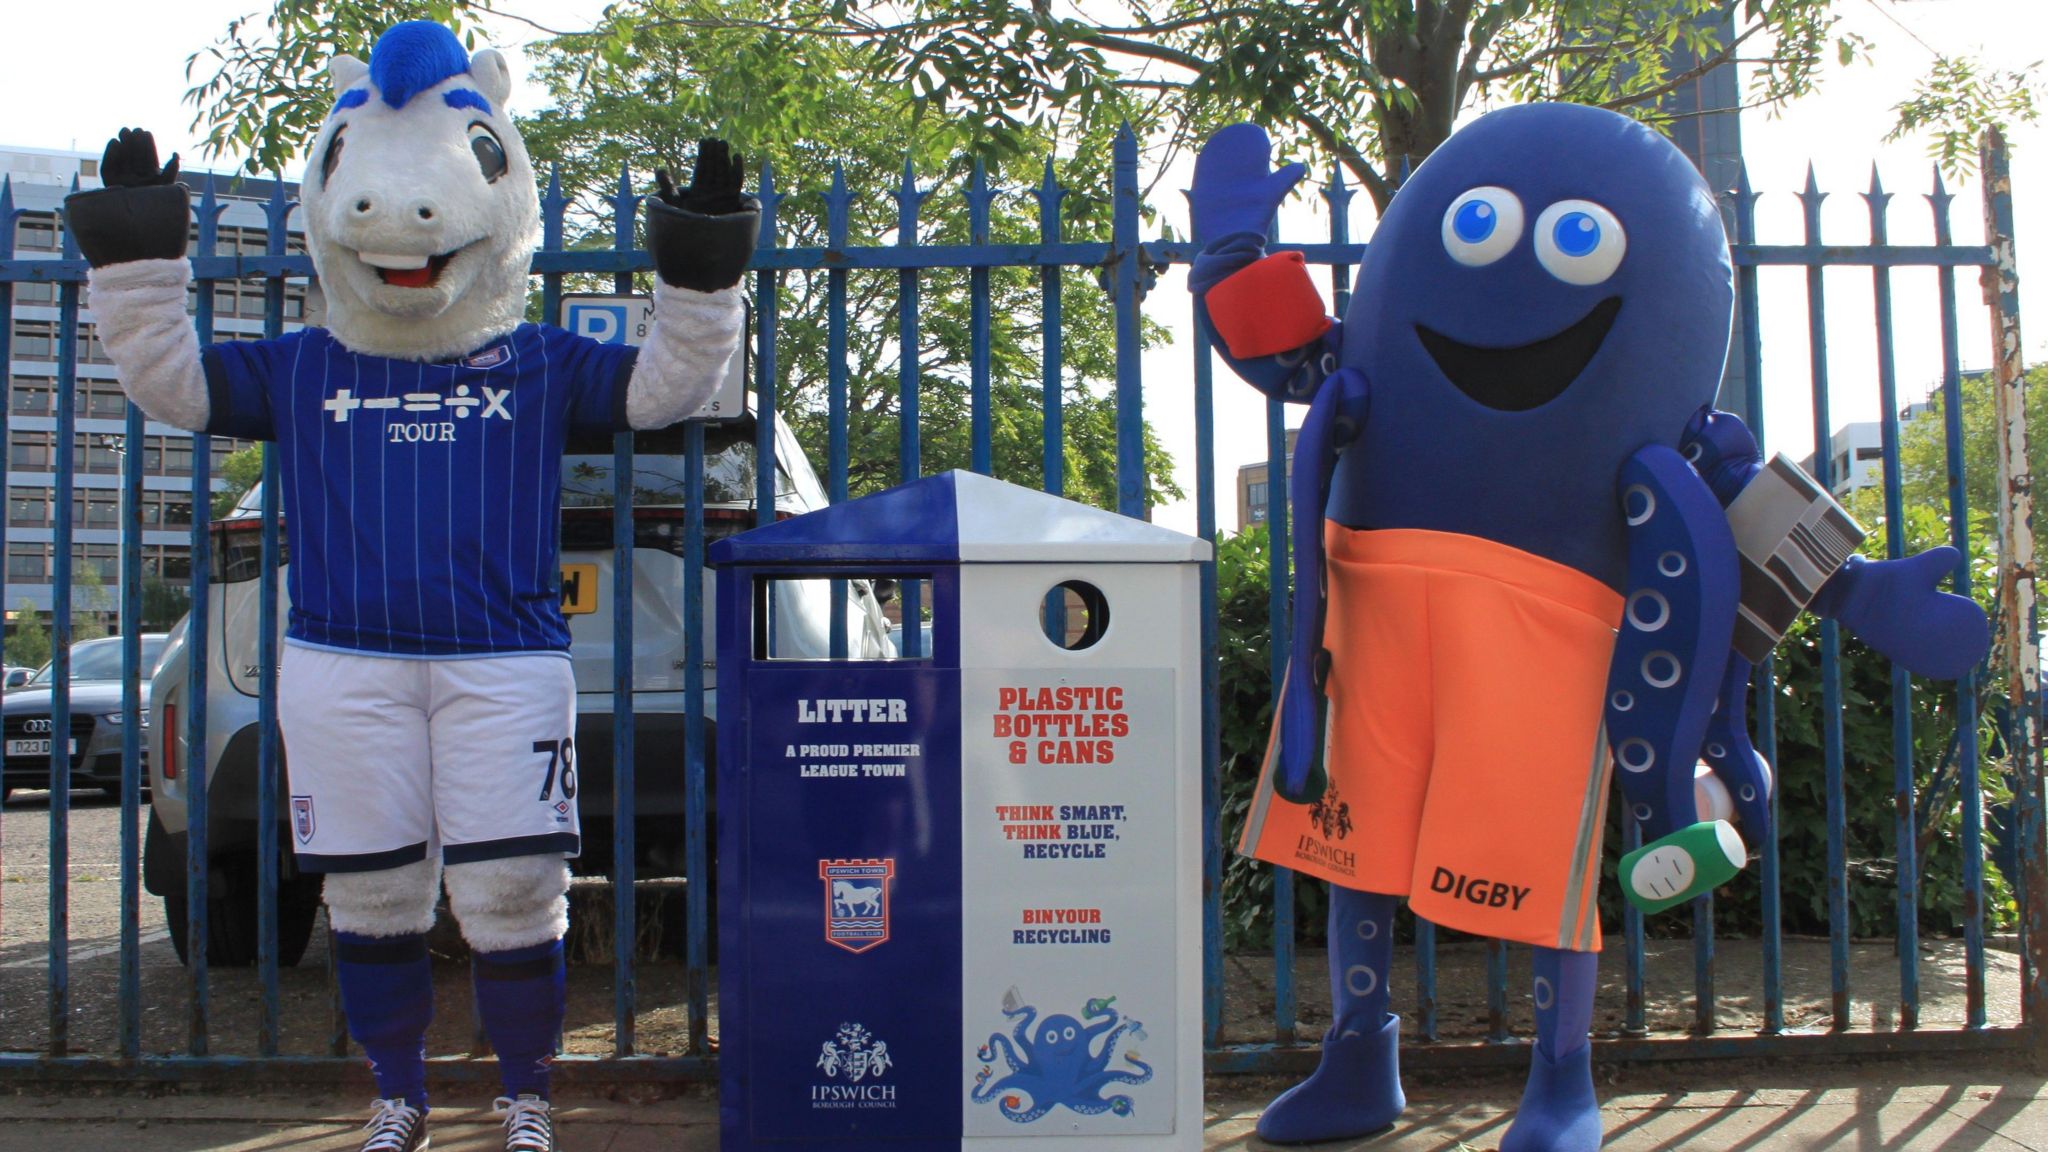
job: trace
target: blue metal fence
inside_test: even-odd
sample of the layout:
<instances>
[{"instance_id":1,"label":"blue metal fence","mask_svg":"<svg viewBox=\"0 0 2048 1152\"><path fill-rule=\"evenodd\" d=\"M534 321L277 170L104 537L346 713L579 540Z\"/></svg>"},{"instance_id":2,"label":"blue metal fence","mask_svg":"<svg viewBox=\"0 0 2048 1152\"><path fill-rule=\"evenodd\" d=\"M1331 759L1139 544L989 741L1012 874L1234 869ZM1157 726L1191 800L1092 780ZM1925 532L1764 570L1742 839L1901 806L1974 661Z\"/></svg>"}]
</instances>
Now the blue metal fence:
<instances>
[{"instance_id":1,"label":"blue metal fence","mask_svg":"<svg viewBox=\"0 0 2048 1152\"><path fill-rule=\"evenodd\" d=\"M1138 144L1127 131L1116 142L1108 239L1067 239L1051 162L1034 189L997 189L977 165L965 191L971 241L964 246L920 243L920 211L930 194L905 165L892 244L849 243L850 192L839 173L823 197L826 246L782 246L774 169L760 171L763 226L753 288L757 452L764 461L775 452L783 278L822 275L826 288L826 488L834 501L848 494L848 275L895 273L897 288L900 479L921 473L919 287L931 273L966 271L970 296L971 460L977 471L992 469L991 270L1038 270L1045 487L1059 493L1064 472L1062 314L1065 276L1091 273L1078 289L1111 293L1114 312L1117 509L1146 514L1140 324L1144 309L1189 315L1184 293L1148 294L1160 269L1192 260L1192 245L1142 236ZM278 822L260 818L257 1059L216 1055L206 951L209 881L206 669L216 633L208 617L210 451L193 452L190 680L178 720L186 734L189 990L185 1052L144 1052L140 971L140 621L141 452L124 456L124 708L118 1021L116 1050L73 1053L68 881L69 773L53 770L49 819L48 1031L41 1051L0 1051L0 1076L180 1077L273 1069L295 1077L353 1069L330 993L330 1028L283 1056L277 944ZM1713 898L1694 906L1694 1035L1647 1036L1645 924L1632 909L1623 918L1626 1002L1621 1033L1598 1041L1603 1059L2022 1047L2048 1016L2048 990L2024 981L2025 1023L1987 1026L1981 789L1974 681L1954 688L1960 730L1954 757L1962 814L1967 1017L1963 1028L1920 1028L1911 685L1902 670L1892 673L1900 1000L1895 1029L1856 1029L1851 1020L1840 646L1832 623L1822 626L1832 1018L1825 1034L1786 1029L1778 843L1757 844L1763 939L1760 1029L1717 1035ZM1886 236L1890 196L1872 180L1868 243L1825 244L1819 226L1822 194L1809 176L1801 244L1762 245L1755 234L1755 194L1745 182L1731 194L1746 409L1767 445L1760 269L1805 270L1818 479L1830 468L1826 269L1868 268L1875 300L1888 520L1901 517L1891 278L1895 269L1933 268L1937 280L1954 542L1969 552L1962 471L1956 270L1993 266L1994 245L1956 245L1950 234L1951 197L1937 181L1927 200L1936 236L1933 245L1892 245ZM615 729L613 1045L610 1055L564 1059L569 1078L709 1077L714 1066L706 900L689 900L683 986L688 1042L683 1053L639 1055L635 879L631 437L617 438L615 522ZM1271 1031L1232 1036L1226 1017L1220 818L1217 583L1213 565L1203 572L1204 1032L1211 1071L1284 1071L1309 1066L1317 1049L1296 1040L1294 880L1283 870L1274 879ZM688 470L681 602L685 629L683 742L672 760L687 795L685 885L694 894L709 886L703 595L705 435L695 424L684 435ZM56 487L70 490L82 263L67 236L59 258L17 258L12 189L0 190L0 362L10 362L16 285L55 282L60 323ZM265 334L282 329L286 279L311 276L310 259L285 252L290 203L273 183L264 255L217 255L222 199L209 181L197 205L195 326L203 343L214 338L214 285L252 277L265 285ZM1487 946L1485 1039L1439 1045L1437 931L1417 924L1414 1064L1470 1064L1523 1059L1510 1041L1507 947ZM624 175L612 197L613 247L570 251L563 241L568 199L554 181L543 196L544 244L534 261L545 315L555 317L566 275L611 275L621 292L652 265L632 244L636 199ZM259 813L276 813L279 763L274 688L279 535L274 460L266 460L263 508ZM1193 452L1198 533L1218 536L1210 333L1197 327L1190 351L1195 425ZM1279 404L1268 404L1274 684L1286 662L1285 429ZM1326 242L1287 245L1327 269L1340 312L1361 247L1347 233L1351 191L1335 174L1322 192L1332 223ZM72 525L60 510L55 533L56 732L66 732ZM1034 198L1040 222L1036 244L990 243L990 209L998 196ZM1757 672L1756 747L1775 763L1777 670L1769 661ZM2039 824L2019 847L2023 903L2047 908ZM2036 748L2014 758L2023 817L2040 783ZM757 467L756 521L775 517L775 468ZM489 1065L462 1058L435 1062L439 1075L482 1077ZM125 430L130 445L142 443L143 419L131 405ZM834 596L833 643L844 645L844 598ZM1998 321L2017 326L2008 292L1992 303ZM1967 563L1954 574L1958 591L1970 587Z\"/></svg>"}]
</instances>

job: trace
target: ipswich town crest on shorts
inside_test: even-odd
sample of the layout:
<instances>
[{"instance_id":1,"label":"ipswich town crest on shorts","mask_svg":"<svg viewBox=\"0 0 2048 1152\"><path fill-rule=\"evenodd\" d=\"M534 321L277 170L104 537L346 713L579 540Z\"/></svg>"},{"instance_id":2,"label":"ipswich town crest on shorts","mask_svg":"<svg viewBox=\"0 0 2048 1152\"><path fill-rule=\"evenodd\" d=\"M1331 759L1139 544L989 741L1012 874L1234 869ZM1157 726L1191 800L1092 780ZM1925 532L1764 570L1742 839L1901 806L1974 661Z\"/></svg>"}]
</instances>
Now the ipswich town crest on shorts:
<instances>
[{"instance_id":1,"label":"ipswich town crest on shorts","mask_svg":"<svg viewBox=\"0 0 2048 1152\"><path fill-rule=\"evenodd\" d=\"M889 884L894 872L894 859L825 859L819 861L819 876L822 882L825 905L825 936L830 943L855 953L863 952L885 942L889 936Z\"/></svg>"}]
</instances>

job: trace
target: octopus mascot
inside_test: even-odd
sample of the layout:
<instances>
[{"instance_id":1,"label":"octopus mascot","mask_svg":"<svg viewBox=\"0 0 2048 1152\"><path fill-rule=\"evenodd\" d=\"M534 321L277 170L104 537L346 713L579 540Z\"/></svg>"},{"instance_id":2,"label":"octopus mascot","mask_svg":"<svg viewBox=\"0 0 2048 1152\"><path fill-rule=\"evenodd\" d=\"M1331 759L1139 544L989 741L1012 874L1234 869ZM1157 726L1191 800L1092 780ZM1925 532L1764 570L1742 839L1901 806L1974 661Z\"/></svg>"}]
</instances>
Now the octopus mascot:
<instances>
[{"instance_id":1,"label":"octopus mascot","mask_svg":"<svg viewBox=\"0 0 2048 1152\"><path fill-rule=\"evenodd\" d=\"M1334 1014L1316 1073L1266 1108L1257 1132L1278 1143L1357 1137L1391 1125L1404 1107L1388 981L1396 900L1438 925L1533 946L1537 1035L1529 1080L1503 1152L1585 1152L1602 1142L1588 1041L1600 938L1596 892L1612 763L1648 843L1621 864L1627 896L1651 912L1693 897L1732 876L1769 829L1771 773L1745 737L1748 673L1804 607L1835 619L1916 674L1953 679L1976 664L1989 644L1985 617L1969 600L1935 590L1958 556L1945 547L1892 563L1853 555L1862 530L1787 458L1764 463L1738 419L1712 409L1731 330L1732 263L1714 197L1685 156L1654 132L1618 114L1582 106L1536 105L1497 110L1457 132L1420 166L1388 207L1360 265L1347 318L1327 319L1299 254L1263 255L1267 227L1302 168L1271 169L1266 134L1246 124L1220 131L1199 156L1190 197L1200 253L1190 283L1238 374L1273 398L1309 403L1290 482L1297 562L1292 660L1241 850L1330 882L1329 952ZM1353 814L1349 832L1310 819L1333 790Z\"/></svg>"},{"instance_id":2,"label":"octopus mascot","mask_svg":"<svg viewBox=\"0 0 2048 1152\"><path fill-rule=\"evenodd\" d=\"M507 1150L545 1152L555 1148L547 1067L563 1020L567 863L579 850L573 743L575 693L558 590L559 464L567 435L666 426L693 412L722 379L744 331L739 282L758 233L758 204L741 194L741 163L720 140L700 143L692 184L678 190L666 177L647 207L647 239L658 273L654 323L644 347L609 346L524 320L539 213L534 170L506 104L512 75L497 51L466 52L446 27L413 21L389 28L365 62L342 54L331 61L334 109L312 144L299 212L327 303L327 324L268 340L198 346L187 315L189 196L146 132L124 130L105 153L102 188L68 198L67 221L90 265L90 307L129 396L155 419L194 431L273 442L291 539L290 616L278 690L300 869L323 874L347 1025L373 1065L378 1091L364 1152L410 1152L427 1146L424 1046L433 1003L426 940L442 885L473 953L475 1004L501 1065Z\"/></svg>"}]
</instances>

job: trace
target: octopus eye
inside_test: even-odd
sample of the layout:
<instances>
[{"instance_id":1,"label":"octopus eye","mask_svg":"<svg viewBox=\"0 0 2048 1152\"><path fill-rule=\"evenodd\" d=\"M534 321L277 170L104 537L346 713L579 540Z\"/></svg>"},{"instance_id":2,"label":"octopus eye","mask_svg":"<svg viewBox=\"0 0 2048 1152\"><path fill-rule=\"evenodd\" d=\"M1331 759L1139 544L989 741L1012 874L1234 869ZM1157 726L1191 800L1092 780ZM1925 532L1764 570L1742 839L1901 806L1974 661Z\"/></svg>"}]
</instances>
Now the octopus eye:
<instances>
[{"instance_id":1,"label":"octopus eye","mask_svg":"<svg viewBox=\"0 0 2048 1152\"><path fill-rule=\"evenodd\" d=\"M1452 202L1442 221L1442 242L1454 261L1468 267L1481 267L1499 260L1511 250L1521 235L1524 210L1519 199L1509 190L1495 186L1483 186L1467 191Z\"/></svg>"},{"instance_id":2,"label":"octopus eye","mask_svg":"<svg viewBox=\"0 0 2048 1152\"><path fill-rule=\"evenodd\" d=\"M1072 1042L1076 1036L1076 1029L1072 1027L1067 1027L1063 1033L1063 1039L1068 1042Z\"/></svg>"},{"instance_id":3,"label":"octopus eye","mask_svg":"<svg viewBox=\"0 0 2048 1152\"><path fill-rule=\"evenodd\" d=\"M1050 1044L1058 1040L1058 1033L1057 1029L1049 1027L1041 1034L1041 1043Z\"/></svg>"}]
</instances>

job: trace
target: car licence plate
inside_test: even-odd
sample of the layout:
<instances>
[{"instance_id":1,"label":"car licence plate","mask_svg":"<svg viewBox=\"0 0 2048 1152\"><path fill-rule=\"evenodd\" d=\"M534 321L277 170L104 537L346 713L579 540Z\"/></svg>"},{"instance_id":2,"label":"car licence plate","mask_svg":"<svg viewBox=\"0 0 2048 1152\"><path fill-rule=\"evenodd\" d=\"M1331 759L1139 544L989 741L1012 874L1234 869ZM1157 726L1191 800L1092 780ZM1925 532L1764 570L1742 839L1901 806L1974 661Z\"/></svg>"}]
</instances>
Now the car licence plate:
<instances>
[{"instance_id":1,"label":"car licence plate","mask_svg":"<svg viewBox=\"0 0 2048 1152\"><path fill-rule=\"evenodd\" d=\"M52 741L48 737L35 739L16 739L5 741L5 755L9 757L26 756L47 756L51 753ZM76 753L75 739L67 742L67 755Z\"/></svg>"},{"instance_id":2,"label":"car licence plate","mask_svg":"<svg viewBox=\"0 0 2048 1152\"><path fill-rule=\"evenodd\" d=\"M594 613L598 606L598 566L594 564L563 564L561 582L561 609L564 615Z\"/></svg>"}]
</instances>

